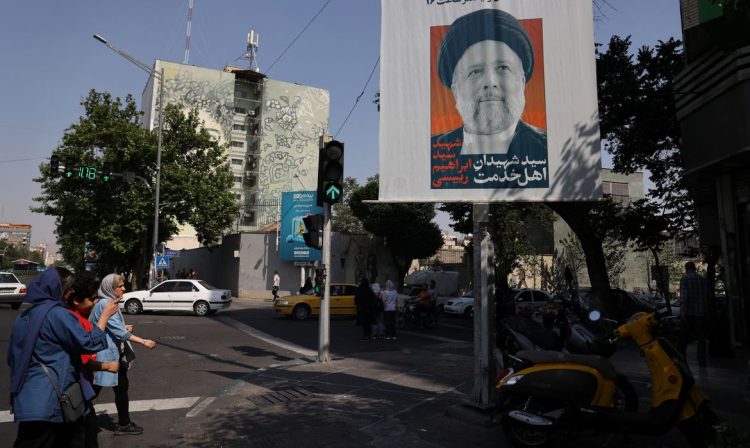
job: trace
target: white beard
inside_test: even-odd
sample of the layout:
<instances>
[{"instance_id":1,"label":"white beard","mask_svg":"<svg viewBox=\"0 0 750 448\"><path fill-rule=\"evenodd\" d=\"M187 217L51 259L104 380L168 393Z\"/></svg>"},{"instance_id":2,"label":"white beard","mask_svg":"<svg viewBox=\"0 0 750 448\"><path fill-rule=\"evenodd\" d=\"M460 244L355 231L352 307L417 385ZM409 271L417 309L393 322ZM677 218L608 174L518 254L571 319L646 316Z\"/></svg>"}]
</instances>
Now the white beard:
<instances>
[{"instance_id":1,"label":"white beard","mask_svg":"<svg viewBox=\"0 0 750 448\"><path fill-rule=\"evenodd\" d=\"M525 107L525 98L523 90L519 89L515 94L497 95L490 95L495 101L479 101L484 97L472 100L467 100L458 95L456 97L456 106L464 122L464 129L470 133L482 135L490 135L502 132L516 124L520 118Z\"/></svg>"}]
</instances>

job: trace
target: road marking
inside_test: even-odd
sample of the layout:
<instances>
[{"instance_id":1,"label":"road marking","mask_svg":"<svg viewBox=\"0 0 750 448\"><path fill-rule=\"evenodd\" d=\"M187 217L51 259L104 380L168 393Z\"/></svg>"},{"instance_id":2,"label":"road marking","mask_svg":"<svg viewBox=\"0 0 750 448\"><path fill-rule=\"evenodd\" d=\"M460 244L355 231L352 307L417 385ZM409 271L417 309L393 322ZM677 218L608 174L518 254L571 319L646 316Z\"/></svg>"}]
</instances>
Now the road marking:
<instances>
[{"instance_id":1,"label":"road marking","mask_svg":"<svg viewBox=\"0 0 750 448\"><path fill-rule=\"evenodd\" d=\"M186 417L193 417L201 412L207 408L212 402L216 400L216 397L207 397L201 401L192 409L186 414Z\"/></svg>"},{"instance_id":2,"label":"road marking","mask_svg":"<svg viewBox=\"0 0 750 448\"><path fill-rule=\"evenodd\" d=\"M397 330L397 334L402 334L430 339L442 342L454 343L471 345L473 342L455 339L449 338L428 334L416 332L407 331L403 330Z\"/></svg>"},{"instance_id":3,"label":"road marking","mask_svg":"<svg viewBox=\"0 0 750 448\"><path fill-rule=\"evenodd\" d=\"M203 397L185 397L183 398L159 399L130 401L130 412L160 411L167 410L183 409L191 407ZM108 403L106 404L96 404L95 407L97 414L117 414L115 403ZM0 411L0 423L8 423L13 422L13 415L8 411Z\"/></svg>"},{"instance_id":4,"label":"road marking","mask_svg":"<svg viewBox=\"0 0 750 448\"><path fill-rule=\"evenodd\" d=\"M303 347L284 340L270 335L227 316L219 316L213 319L221 322L260 340L279 347L302 355L303 356L316 358L318 354L318 351L313 351Z\"/></svg>"}]
</instances>

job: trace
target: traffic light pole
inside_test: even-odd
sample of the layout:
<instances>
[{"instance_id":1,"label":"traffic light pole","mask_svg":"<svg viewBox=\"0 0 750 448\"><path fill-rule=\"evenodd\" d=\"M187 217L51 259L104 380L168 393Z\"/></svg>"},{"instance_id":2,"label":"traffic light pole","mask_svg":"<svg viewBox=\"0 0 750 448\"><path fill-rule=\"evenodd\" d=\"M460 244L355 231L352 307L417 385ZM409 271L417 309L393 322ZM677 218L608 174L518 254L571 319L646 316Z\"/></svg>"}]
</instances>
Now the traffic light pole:
<instances>
[{"instance_id":1,"label":"traffic light pole","mask_svg":"<svg viewBox=\"0 0 750 448\"><path fill-rule=\"evenodd\" d=\"M324 287L322 292L319 317L319 337L318 362L330 362L330 286L331 278L329 269L331 256L331 222L330 218L331 205L325 202L323 206L324 225L323 236L322 259L324 278Z\"/></svg>"}]
</instances>

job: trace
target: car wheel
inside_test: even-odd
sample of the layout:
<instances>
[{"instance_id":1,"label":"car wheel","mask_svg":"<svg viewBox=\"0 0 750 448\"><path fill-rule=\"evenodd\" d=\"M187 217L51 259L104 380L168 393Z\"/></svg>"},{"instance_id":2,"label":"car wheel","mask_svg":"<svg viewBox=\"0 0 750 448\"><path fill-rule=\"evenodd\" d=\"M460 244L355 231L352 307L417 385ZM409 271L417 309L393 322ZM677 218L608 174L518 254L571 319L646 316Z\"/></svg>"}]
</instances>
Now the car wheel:
<instances>
[{"instance_id":1,"label":"car wheel","mask_svg":"<svg viewBox=\"0 0 750 448\"><path fill-rule=\"evenodd\" d=\"M125 309L128 314L138 314L142 312L142 306L140 302L136 299L132 299L128 301L127 301L125 305Z\"/></svg>"},{"instance_id":2,"label":"car wheel","mask_svg":"<svg viewBox=\"0 0 750 448\"><path fill-rule=\"evenodd\" d=\"M468 318L473 318L474 315L473 310L473 306L468 306L464 311L464 316Z\"/></svg>"},{"instance_id":3,"label":"car wheel","mask_svg":"<svg viewBox=\"0 0 750 448\"><path fill-rule=\"evenodd\" d=\"M436 311L436 312L440 314L440 313L444 313L444 306L445 305L441 304L437 306Z\"/></svg>"},{"instance_id":4,"label":"car wheel","mask_svg":"<svg viewBox=\"0 0 750 448\"><path fill-rule=\"evenodd\" d=\"M199 301L194 304L194 311L196 315L201 317L209 315L210 310L211 312L210 307L208 303L204 301Z\"/></svg>"},{"instance_id":5,"label":"car wheel","mask_svg":"<svg viewBox=\"0 0 750 448\"><path fill-rule=\"evenodd\" d=\"M293 308L292 316L299 321L303 321L307 319L310 315L311 311L308 305L304 304L299 304Z\"/></svg>"},{"instance_id":6,"label":"car wheel","mask_svg":"<svg viewBox=\"0 0 750 448\"><path fill-rule=\"evenodd\" d=\"M14 310L18 310L20 307L22 303L21 302L11 303L11 308Z\"/></svg>"}]
</instances>

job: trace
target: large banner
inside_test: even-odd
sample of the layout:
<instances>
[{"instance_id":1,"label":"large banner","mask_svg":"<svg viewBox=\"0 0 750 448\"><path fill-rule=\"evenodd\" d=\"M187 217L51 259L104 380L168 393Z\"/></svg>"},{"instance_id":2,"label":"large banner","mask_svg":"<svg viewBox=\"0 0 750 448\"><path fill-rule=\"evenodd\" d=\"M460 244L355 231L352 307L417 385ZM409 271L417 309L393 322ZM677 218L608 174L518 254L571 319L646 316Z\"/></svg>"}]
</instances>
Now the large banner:
<instances>
[{"instance_id":1,"label":"large banner","mask_svg":"<svg viewBox=\"0 0 750 448\"><path fill-rule=\"evenodd\" d=\"M601 198L601 168L591 0L382 0L381 59L380 200L437 202L538 201L592 200Z\"/></svg>"},{"instance_id":2,"label":"large banner","mask_svg":"<svg viewBox=\"0 0 750 448\"><path fill-rule=\"evenodd\" d=\"M316 205L316 191L295 191L293 192L282 192L281 221L280 237L281 235L280 254L281 260L286 261L310 263L321 260L321 251L307 246L304 240L304 234L308 232L302 219L308 215L322 214L322 208Z\"/></svg>"}]
</instances>

